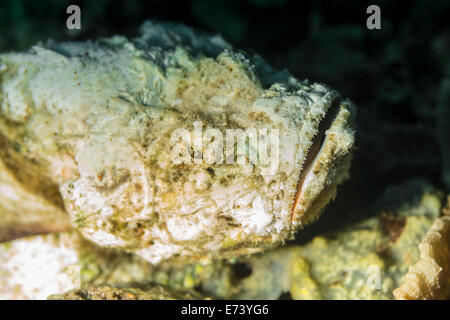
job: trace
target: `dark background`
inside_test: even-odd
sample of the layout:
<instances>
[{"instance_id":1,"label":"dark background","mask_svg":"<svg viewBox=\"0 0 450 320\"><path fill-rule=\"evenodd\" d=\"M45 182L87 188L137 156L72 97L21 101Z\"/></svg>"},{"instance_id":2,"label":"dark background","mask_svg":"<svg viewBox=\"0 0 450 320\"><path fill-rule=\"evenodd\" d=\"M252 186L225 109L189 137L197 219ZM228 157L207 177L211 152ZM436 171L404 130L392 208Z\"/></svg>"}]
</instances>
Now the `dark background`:
<instances>
[{"instance_id":1,"label":"dark background","mask_svg":"<svg viewBox=\"0 0 450 320\"><path fill-rule=\"evenodd\" d=\"M450 48L450 1L308 1L264 0L126 1L49 1L2 0L0 4L0 51L25 50L35 43L51 38L58 41L86 40L116 34L135 36L142 22L149 18L177 21L215 33L220 33L237 48L260 54L272 65L282 69L287 68L296 78L326 83L354 101L358 108L357 129L357 141L351 179L339 189L337 199L327 207L326 213L318 222L301 234L301 241L320 231L333 229L370 215L377 214L386 201L394 205L411 200L411 193L427 187L450 192ZM71 4L78 4L81 8L82 29L77 31L66 30L66 7ZM372 3L381 7L381 30L367 30L366 25L366 9Z\"/></svg>"}]
</instances>

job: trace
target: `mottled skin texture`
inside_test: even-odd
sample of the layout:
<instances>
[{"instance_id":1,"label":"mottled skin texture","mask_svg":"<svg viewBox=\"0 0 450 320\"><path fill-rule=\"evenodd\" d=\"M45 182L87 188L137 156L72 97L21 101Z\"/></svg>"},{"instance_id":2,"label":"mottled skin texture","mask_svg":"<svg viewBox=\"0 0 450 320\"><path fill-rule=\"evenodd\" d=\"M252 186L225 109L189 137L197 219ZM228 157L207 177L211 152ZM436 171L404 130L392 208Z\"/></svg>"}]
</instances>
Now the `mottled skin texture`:
<instances>
[{"instance_id":1,"label":"mottled skin texture","mask_svg":"<svg viewBox=\"0 0 450 320\"><path fill-rule=\"evenodd\" d=\"M347 178L354 139L353 122L354 109L352 104L324 85L298 81L288 73L273 70L258 56L248 59L241 54L232 51L230 45L220 38L201 34L183 26L148 22L142 28L142 37L133 40L117 37L84 43L47 44L33 47L28 53L0 55L0 133L2 148L0 155L8 170L31 192L64 209L69 213L72 225L80 230L85 237L101 246L121 248L137 254L155 264L167 260L185 262L214 257L229 257L256 252L280 244L305 224L317 218L329 200L335 196L337 185ZM178 129L193 131L195 121L201 121L203 130L213 128L224 134L229 129L256 129L279 130L279 154L273 173L266 174L267 166L257 162L244 164L174 163L174 154L179 142L173 138ZM197 159L216 140L203 137L203 148L187 151ZM245 149L256 150L258 146L250 139Z\"/></svg>"}]
</instances>

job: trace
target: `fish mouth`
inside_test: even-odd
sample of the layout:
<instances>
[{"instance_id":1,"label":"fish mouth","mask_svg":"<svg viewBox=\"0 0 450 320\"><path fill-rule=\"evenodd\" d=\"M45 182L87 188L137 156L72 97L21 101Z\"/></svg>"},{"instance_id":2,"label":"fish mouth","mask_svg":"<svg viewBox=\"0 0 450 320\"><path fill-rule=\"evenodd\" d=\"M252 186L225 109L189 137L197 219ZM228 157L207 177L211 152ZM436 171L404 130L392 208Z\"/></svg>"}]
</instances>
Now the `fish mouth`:
<instances>
[{"instance_id":1,"label":"fish mouth","mask_svg":"<svg viewBox=\"0 0 450 320\"><path fill-rule=\"evenodd\" d=\"M337 185L347 179L352 155L351 151L354 141L354 107L350 101L343 101L339 98L335 98L332 102L329 107L324 118L320 121L317 132L309 149L303 164L297 183L297 190L294 199L291 215L291 224L295 226L309 223L317 219L325 206L335 196Z\"/></svg>"}]
</instances>

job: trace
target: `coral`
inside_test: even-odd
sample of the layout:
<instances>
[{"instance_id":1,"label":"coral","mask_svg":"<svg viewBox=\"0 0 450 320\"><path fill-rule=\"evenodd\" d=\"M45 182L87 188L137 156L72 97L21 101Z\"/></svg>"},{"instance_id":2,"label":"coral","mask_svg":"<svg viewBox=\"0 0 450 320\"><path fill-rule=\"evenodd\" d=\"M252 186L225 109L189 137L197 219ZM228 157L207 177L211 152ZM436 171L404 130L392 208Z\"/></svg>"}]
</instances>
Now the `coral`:
<instances>
[{"instance_id":1,"label":"coral","mask_svg":"<svg viewBox=\"0 0 450 320\"><path fill-rule=\"evenodd\" d=\"M144 286L152 276L153 270L152 265L140 257L113 250L106 250L98 247L86 241L75 232L64 232L28 237L0 244L0 299L45 299L51 294L61 294L69 290L82 288L86 286L97 286L106 284L123 286L130 283L139 283Z\"/></svg>"},{"instance_id":2,"label":"coral","mask_svg":"<svg viewBox=\"0 0 450 320\"><path fill-rule=\"evenodd\" d=\"M394 290L394 295L396 299L405 300L416 300L445 299L448 295L450 291L450 217L446 216L436 220L422 241L419 246L420 256L420 260L415 264L410 267L403 284L398 288Z\"/></svg>"}]
</instances>

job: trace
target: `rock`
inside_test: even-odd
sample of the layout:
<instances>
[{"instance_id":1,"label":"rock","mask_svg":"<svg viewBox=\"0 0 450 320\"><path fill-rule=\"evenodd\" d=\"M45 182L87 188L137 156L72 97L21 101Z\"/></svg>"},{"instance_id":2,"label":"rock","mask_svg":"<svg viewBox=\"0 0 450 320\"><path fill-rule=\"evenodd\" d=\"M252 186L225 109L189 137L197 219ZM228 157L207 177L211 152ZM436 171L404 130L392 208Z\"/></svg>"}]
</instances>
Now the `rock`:
<instances>
[{"instance_id":1,"label":"rock","mask_svg":"<svg viewBox=\"0 0 450 320\"><path fill-rule=\"evenodd\" d=\"M51 295L47 300L187 300L200 299L200 296L195 294L180 292L173 292L161 286L155 286L144 288L135 288L131 287L121 288L117 288L109 286L100 286L98 287L89 287L81 289L75 289L59 295Z\"/></svg>"},{"instance_id":2,"label":"rock","mask_svg":"<svg viewBox=\"0 0 450 320\"><path fill-rule=\"evenodd\" d=\"M28 237L0 244L0 299L15 299L28 300L45 299L51 294L60 294L73 289L77 289L87 286L99 286L103 285L124 286L133 283L139 283L146 286L153 274L153 268L150 263L137 256L118 251L99 248L85 240L74 231Z\"/></svg>"}]
</instances>

